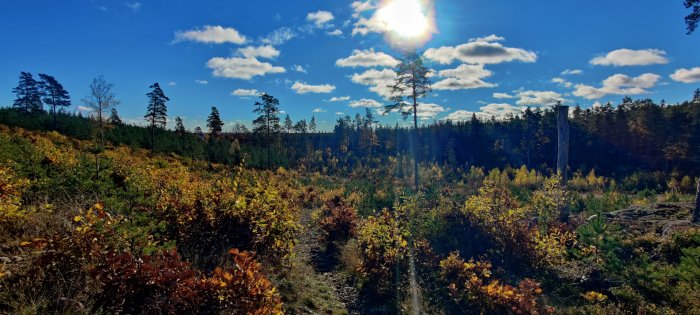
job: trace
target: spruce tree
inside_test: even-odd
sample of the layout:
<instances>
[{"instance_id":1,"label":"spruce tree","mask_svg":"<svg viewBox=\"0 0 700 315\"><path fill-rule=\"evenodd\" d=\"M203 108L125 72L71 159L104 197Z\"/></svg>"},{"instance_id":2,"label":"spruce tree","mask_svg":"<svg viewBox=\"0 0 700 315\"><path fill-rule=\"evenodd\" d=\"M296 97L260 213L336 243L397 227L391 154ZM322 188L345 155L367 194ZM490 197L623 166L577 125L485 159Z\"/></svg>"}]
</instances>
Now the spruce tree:
<instances>
[{"instance_id":1,"label":"spruce tree","mask_svg":"<svg viewBox=\"0 0 700 315\"><path fill-rule=\"evenodd\" d=\"M429 69L424 65L421 57L416 53L408 53L401 61L396 70L397 77L395 82L391 87L391 104L385 106L385 112L397 110L403 115L404 119L411 115L413 116L413 144L414 170L414 182L416 190L419 188L418 149L420 146L418 132L417 121L418 99L426 96L431 90L431 83L428 77ZM411 100L411 103L406 102L405 99Z\"/></svg>"},{"instance_id":2,"label":"spruce tree","mask_svg":"<svg viewBox=\"0 0 700 315\"><path fill-rule=\"evenodd\" d=\"M11 91L18 97L14 100L13 107L26 114L37 113L42 112L42 92L38 83L29 72L21 72L18 86Z\"/></svg>"},{"instance_id":3,"label":"spruce tree","mask_svg":"<svg viewBox=\"0 0 700 315\"><path fill-rule=\"evenodd\" d=\"M287 133L291 133L292 132L294 128L293 123L289 115L287 114L284 121L284 128Z\"/></svg>"},{"instance_id":4,"label":"spruce tree","mask_svg":"<svg viewBox=\"0 0 700 315\"><path fill-rule=\"evenodd\" d=\"M182 136L186 134L187 132L182 119L179 115L175 119L175 131L178 136Z\"/></svg>"},{"instance_id":5,"label":"spruce tree","mask_svg":"<svg viewBox=\"0 0 700 315\"><path fill-rule=\"evenodd\" d=\"M68 92L63 87L54 77L46 74L39 74L40 80L40 86L44 97L43 101L49 106L51 107L52 121L52 129L56 130L56 124L57 108L62 107L67 107L71 105L70 97Z\"/></svg>"},{"instance_id":6,"label":"spruce tree","mask_svg":"<svg viewBox=\"0 0 700 315\"><path fill-rule=\"evenodd\" d=\"M207 126L209 129L210 134L214 137L218 137L222 131L222 126L225 124L221 121L220 117L219 112L216 107L212 107L211 109L211 113L208 118L207 121Z\"/></svg>"},{"instance_id":7,"label":"spruce tree","mask_svg":"<svg viewBox=\"0 0 700 315\"><path fill-rule=\"evenodd\" d=\"M317 126L315 116L312 116L312 117L308 126L308 128L309 132L314 133L316 132L317 128Z\"/></svg>"},{"instance_id":8,"label":"spruce tree","mask_svg":"<svg viewBox=\"0 0 700 315\"><path fill-rule=\"evenodd\" d=\"M259 115L253 122L255 134L256 133L265 135L267 151L267 168L271 168L271 156L272 136L278 132L280 128L278 115L279 113L279 100L272 96L264 92L260 97L261 101L256 101L254 105L255 106L254 113Z\"/></svg>"},{"instance_id":9,"label":"spruce tree","mask_svg":"<svg viewBox=\"0 0 700 315\"><path fill-rule=\"evenodd\" d=\"M151 151L154 152L155 140L155 134L156 128L166 128L167 111L166 102L170 100L164 93L159 84L157 82L149 87L153 90L146 94L149 100L149 102L146 115L144 117L149 123L151 130Z\"/></svg>"},{"instance_id":10,"label":"spruce tree","mask_svg":"<svg viewBox=\"0 0 700 315\"><path fill-rule=\"evenodd\" d=\"M109 118L109 122L114 125L121 126L119 125L123 125L123 122L119 116L117 111L116 108L112 108L111 111L110 117Z\"/></svg>"}]
</instances>

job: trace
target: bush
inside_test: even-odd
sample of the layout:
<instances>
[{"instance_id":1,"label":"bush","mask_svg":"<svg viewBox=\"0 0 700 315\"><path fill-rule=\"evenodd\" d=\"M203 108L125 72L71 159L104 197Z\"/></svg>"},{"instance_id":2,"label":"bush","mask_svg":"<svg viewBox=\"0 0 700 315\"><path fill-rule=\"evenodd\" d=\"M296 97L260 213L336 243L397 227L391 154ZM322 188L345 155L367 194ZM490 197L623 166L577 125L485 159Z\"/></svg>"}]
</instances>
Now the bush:
<instances>
[{"instance_id":1,"label":"bush","mask_svg":"<svg viewBox=\"0 0 700 315\"><path fill-rule=\"evenodd\" d=\"M333 247L336 244L341 245L356 235L357 221L357 214L355 208L347 204L338 196L334 196L324 204L318 219L319 226L322 232L321 237L321 241L326 244L327 248Z\"/></svg>"},{"instance_id":2,"label":"bush","mask_svg":"<svg viewBox=\"0 0 700 315\"><path fill-rule=\"evenodd\" d=\"M380 291L387 289L392 277L395 265L401 263L406 256L408 248L407 238L409 234L407 228L396 214L384 209L381 213L369 217L361 222L358 232L358 244L362 252L362 263L360 269L361 273Z\"/></svg>"}]
</instances>

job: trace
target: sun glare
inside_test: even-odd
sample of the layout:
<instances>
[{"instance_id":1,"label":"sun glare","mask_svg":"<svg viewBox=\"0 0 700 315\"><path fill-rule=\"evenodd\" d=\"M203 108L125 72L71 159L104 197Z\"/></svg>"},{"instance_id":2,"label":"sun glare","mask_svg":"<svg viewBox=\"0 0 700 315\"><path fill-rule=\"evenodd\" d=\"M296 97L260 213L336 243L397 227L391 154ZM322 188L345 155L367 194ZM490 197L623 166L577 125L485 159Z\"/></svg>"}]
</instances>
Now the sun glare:
<instances>
[{"instance_id":1,"label":"sun glare","mask_svg":"<svg viewBox=\"0 0 700 315\"><path fill-rule=\"evenodd\" d=\"M432 3L428 0L386 0L377 12L376 18L384 25L389 32L389 42L400 46L419 46L425 43L430 37L435 29L434 24Z\"/></svg>"}]
</instances>

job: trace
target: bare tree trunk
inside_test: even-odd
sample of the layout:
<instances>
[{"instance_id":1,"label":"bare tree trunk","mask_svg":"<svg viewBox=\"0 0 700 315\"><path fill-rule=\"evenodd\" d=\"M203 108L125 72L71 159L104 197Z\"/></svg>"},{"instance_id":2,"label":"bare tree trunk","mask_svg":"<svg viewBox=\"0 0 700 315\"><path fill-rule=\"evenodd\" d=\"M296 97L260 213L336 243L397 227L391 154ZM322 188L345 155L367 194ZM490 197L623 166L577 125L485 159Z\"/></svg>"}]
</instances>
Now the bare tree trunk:
<instances>
[{"instance_id":1,"label":"bare tree trunk","mask_svg":"<svg viewBox=\"0 0 700 315\"><path fill-rule=\"evenodd\" d=\"M557 127L558 137L557 172L561 176L562 186L566 188L567 180L567 171L569 151L569 129L568 114L569 106L564 106L559 104L556 108L557 110ZM564 204L559 206L561 220L567 222L569 215L568 210L568 205Z\"/></svg>"},{"instance_id":2,"label":"bare tree trunk","mask_svg":"<svg viewBox=\"0 0 700 315\"><path fill-rule=\"evenodd\" d=\"M414 180L415 190L418 191L420 187L418 158L419 138L417 123L417 100L415 80L415 74L414 76L414 82L412 87L413 91L412 98L413 96L413 112L414 128L413 139L414 137L413 145L414 167Z\"/></svg>"},{"instance_id":3,"label":"bare tree trunk","mask_svg":"<svg viewBox=\"0 0 700 315\"><path fill-rule=\"evenodd\" d=\"M693 221L696 222L700 222L700 180L698 180L697 183L697 187L695 199L695 203L693 217Z\"/></svg>"}]
</instances>

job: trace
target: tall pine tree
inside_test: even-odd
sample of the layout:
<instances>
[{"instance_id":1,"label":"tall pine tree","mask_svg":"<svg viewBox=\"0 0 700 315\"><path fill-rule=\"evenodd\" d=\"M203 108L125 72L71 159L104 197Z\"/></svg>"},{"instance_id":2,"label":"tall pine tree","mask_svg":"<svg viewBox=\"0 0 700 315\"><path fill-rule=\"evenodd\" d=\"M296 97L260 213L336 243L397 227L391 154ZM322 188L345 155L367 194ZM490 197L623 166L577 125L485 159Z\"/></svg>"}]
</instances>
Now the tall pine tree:
<instances>
[{"instance_id":1,"label":"tall pine tree","mask_svg":"<svg viewBox=\"0 0 700 315\"><path fill-rule=\"evenodd\" d=\"M277 132L278 134L280 128L278 115L279 113L279 100L272 96L264 92L260 97L260 101L256 101L254 105L255 106L254 113L259 115L253 122L255 134L256 133L265 135L267 151L267 168L271 168L271 149L273 137Z\"/></svg>"},{"instance_id":2,"label":"tall pine tree","mask_svg":"<svg viewBox=\"0 0 700 315\"><path fill-rule=\"evenodd\" d=\"M39 84L33 77L31 73L27 72L21 72L18 86L11 91L18 97L14 101L13 108L17 109L26 114L34 113L38 113L42 111L42 92Z\"/></svg>"},{"instance_id":3,"label":"tall pine tree","mask_svg":"<svg viewBox=\"0 0 700 315\"><path fill-rule=\"evenodd\" d=\"M155 142L155 134L156 128L166 128L167 110L166 102L170 100L164 93L159 84L157 82L149 87L153 90L146 94L149 100L149 102L146 115L144 117L149 123L151 130L151 151L154 152Z\"/></svg>"},{"instance_id":4,"label":"tall pine tree","mask_svg":"<svg viewBox=\"0 0 700 315\"><path fill-rule=\"evenodd\" d=\"M56 126L57 108L62 107L67 107L71 105L70 97L68 92L63 87L54 77L46 74L38 74L41 80L40 85L44 99L43 98L44 103L51 107L52 121L52 129L55 130Z\"/></svg>"},{"instance_id":5,"label":"tall pine tree","mask_svg":"<svg viewBox=\"0 0 700 315\"><path fill-rule=\"evenodd\" d=\"M211 113L208 118L207 121L207 126L209 129L210 135L213 137L217 137L221 134L222 130L222 128L224 124L220 118L219 112L217 108L216 107L212 107L211 109Z\"/></svg>"},{"instance_id":6,"label":"tall pine tree","mask_svg":"<svg viewBox=\"0 0 700 315\"><path fill-rule=\"evenodd\" d=\"M182 136L186 134L187 132L182 119L179 115L175 119L175 131L178 136Z\"/></svg>"},{"instance_id":7,"label":"tall pine tree","mask_svg":"<svg viewBox=\"0 0 700 315\"><path fill-rule=\"evenodd\" d=\"M112 93L113 84L107 82L102 75L96 78L95 77L89 87L90 92L86 97L82 99L82 102L95 113L96 119L98 123L98 127L100 132L100 145L104 146L104 116L108 110L119 104L119 102L113 92Z\"/></svg>"},{"instance_id":8,"label":"tall pine tree","mask_svg":"<svg viewBox=\"0 0 700 315\"><path fill-rule=\"evenodd\" d=\"M394 110L398 110L403 115L404 119L411 115L413 116L413 144L414 170L414 182L416 190L419 189L418 148L420 148L417 123L418 99L426 96L431 90L431 83L428 77L429 69L424 65L421 57L416 53L410 53L405 56L397 67L396 71L397 77L395 82L391 87L391 104L384 106L387 113ZM406 102L405 99L409 99L411 103Z\"/></svg>"}]
</instances>

